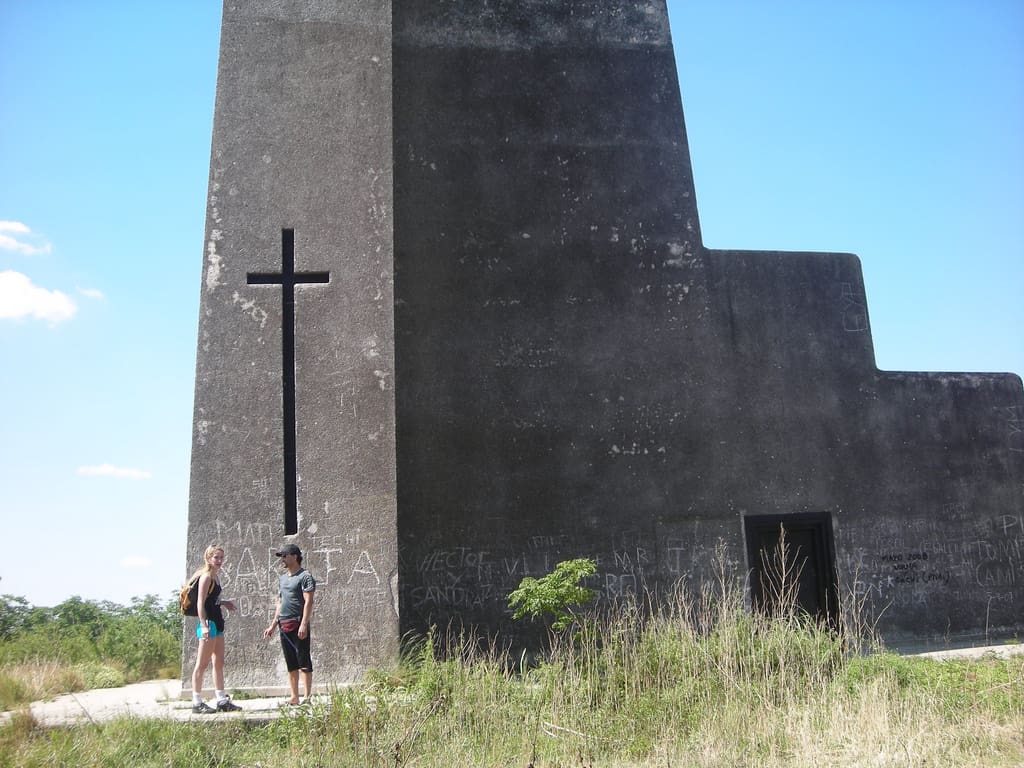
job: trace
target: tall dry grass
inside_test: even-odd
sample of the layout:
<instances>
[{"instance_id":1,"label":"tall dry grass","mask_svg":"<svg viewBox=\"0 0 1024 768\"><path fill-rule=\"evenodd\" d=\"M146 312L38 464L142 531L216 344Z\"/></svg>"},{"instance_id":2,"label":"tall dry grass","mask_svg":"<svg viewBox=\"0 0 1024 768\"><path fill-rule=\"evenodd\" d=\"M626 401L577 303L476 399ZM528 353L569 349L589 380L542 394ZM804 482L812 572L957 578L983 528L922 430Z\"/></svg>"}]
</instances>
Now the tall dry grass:
<instances>
[{"instance_id":1,"label":"tall dry grass","mask_svg":"<svg viewBox=\"0 0 1024 768\"><path fill-rule=\"evenodd\" d=\"M0 670L0 711L10 710L32 701L46 700L62 693L81 691L87 687L87 680L82 668L59 661L46 659L39 659L4 665Z\"/></svg>"},{"instance_id":2,"label":"tall dry grass","mask_svg":"<svg viewBox=\"0 0 1024 768\"><path fill-rule=\"evenodd\" d=\"M392 768L470 766L676 768L871 766L901 768L1006 767L1024 765L1024 657L948 662L894 656L876 647L869 627L857 623L855 610L844 610L837 626L824 626L785 609L769 615L747 611L741 581L724 576L694 594L681 590L666 600L624 603L584 622L574 632L554 635L543 657L529 661L499 644L462 634L430 634L411 647L399 666L370 674L362 686L335 691L329 703L258 727L224 719L191 723L126 721L77 729L56 740L20 721L18 728L0 729L0 766L103 765L322 766Z\"/></svg>"},{"instance_id":3,"label":"tall dry grass","mask_svg":"<svg viewBox=\"0 0 1024 768\"><path fill-rule=\"evenodd\" d=\"M694 595L681 590L670 599L653 604L623 603L570 634L556 635L542 663L529 668L492 643L483 650L475 639L459 636L428 640L406 665L410 683L380 686L381 699L417 701L423 715L386 733L375 748L384 749L385 742L401 745L392 764L457 765L785 766L995 766L1024 762L1024 658L975 662L939 662L885 654L857 607L841 611L837 624L828 627L792 611L794 596L783 580L777 611L770 615L746 610L741 582L724 578Z\"/></svg>"}]
</instances>

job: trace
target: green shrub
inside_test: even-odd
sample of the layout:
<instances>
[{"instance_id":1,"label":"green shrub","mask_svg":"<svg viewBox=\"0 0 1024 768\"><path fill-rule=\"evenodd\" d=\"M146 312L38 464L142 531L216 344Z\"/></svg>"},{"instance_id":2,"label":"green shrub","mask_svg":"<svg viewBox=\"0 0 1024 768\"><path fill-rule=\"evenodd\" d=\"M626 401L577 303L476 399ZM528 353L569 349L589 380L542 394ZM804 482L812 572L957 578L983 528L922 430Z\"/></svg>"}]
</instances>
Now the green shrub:
<instances>
[{"instance_id":1,"label":"green shrub","mask_svg":"<svg viewBox=\"0 0 1024 768\"><path fill-rule=\"evenodd\" d=\"M596 574L596 562L590 559L581 558L557 563L553 572L539 579L528 577L524 578L517 589L510 593L507 599L509 607L513 609L513 619L528 617L532 619L553 618L552 628L557 631L565 631L577 622L578 616L575 607L591 603L596 597L596 591L582 586L582 579Z\"/></svg>"},{"instance_id":2,"label":"green shrub","mask_svg":"<svg viewBox=\"0 0 1024 768\"><path fill-rule=\"evenodd\" d=\"M114 624L102 635L98 644L98 656L103 659L116 659L122 663L133 680L154 678L160 670L179 664L181 648L180 633L172 635L157 625L134 617L129 617Z\"/></svg>"},{"instance_id":3,"label":"green shrub","mask_svg":"<svg viewBox=\"0 0 1024 768\"><path fill-rule=\"evenodd\" d=\"M74 664L97 660L99 655L94 641L86 630L73 627L67 627L60 629L50 626L31 628L0 644L0 665L9 664L29 663L41 659L57 661L68 664Z\"/></svg>"},{"instance_id":4,"label":"green shrub","mask_svg":"<svg viewBox=\"0 0 1024 768\"><path fill-rule=\"evenodd\" d=\"M130 605L123 606L108 602L87 601L75 596L53 608L33 608L22 598L5 595L0 598L0 668L38 665L43 662L51 662L74 671L69 679L84 677L79 670L92 670L86 674L88 687L106 687L157 677L176 677L180 674L181 620L175 599L161 601L153 595L133 599Z\"/></svg>"},{"instance_id":5,"label":"green shrub","mask_svg":"<svg viewBox=\"0 0 1024 768\"><path fill-rule=\"evenodd\" d=\"M86 689L98 689L122 687L126 684L125 676L122 672L110 665L98 662L91 662L75 666L84 680Z\"/></svg>"}]
</instances>

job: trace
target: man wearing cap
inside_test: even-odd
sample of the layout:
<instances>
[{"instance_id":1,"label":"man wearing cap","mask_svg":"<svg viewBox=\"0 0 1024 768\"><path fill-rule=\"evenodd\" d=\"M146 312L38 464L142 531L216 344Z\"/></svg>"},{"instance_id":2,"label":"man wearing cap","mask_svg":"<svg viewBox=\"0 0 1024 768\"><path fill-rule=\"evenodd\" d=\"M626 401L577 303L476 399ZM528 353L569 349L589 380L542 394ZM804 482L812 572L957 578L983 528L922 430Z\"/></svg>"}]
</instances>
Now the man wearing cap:
<instances>
[{"instance_id":1,"label":"man wearing cap","mask_svg":"<svg viewBox=\"0 0 1024 768\"><path fill-rule=\"evenodd\" d=\"M289 675L290 698L288 704L299 705L299 673L302 673L305 692L305 701L309 701L312 694L312 664L310 650L310 627L316 584L311 574L302 567L302 554L300 548L293 544L287 544L275 553L288 571L280 576L279 589L273 620L264 632L263 637L269 639L277 627L280 632L282 649Z\"/></svg>"}]
</instances>

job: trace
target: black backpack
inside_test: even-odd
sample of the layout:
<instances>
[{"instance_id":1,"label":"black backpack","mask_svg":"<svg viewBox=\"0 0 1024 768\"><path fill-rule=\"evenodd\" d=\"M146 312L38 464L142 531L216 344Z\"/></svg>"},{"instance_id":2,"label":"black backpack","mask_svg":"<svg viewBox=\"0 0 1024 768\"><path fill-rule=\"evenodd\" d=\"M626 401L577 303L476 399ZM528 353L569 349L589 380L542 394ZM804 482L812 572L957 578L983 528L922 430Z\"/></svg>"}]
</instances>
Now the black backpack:
<instances>
[{"instance_id":1,"label":"black backpack","mask_svg":"<svg viewBox=\"0 0 1024 768\"><path fill-rule=\"evenodd\" d=\"M195 577L182 588L179 597L179 606L182 614L193 617L198 616L198 592L201 575Z\"/></svg>"}]
</instances>

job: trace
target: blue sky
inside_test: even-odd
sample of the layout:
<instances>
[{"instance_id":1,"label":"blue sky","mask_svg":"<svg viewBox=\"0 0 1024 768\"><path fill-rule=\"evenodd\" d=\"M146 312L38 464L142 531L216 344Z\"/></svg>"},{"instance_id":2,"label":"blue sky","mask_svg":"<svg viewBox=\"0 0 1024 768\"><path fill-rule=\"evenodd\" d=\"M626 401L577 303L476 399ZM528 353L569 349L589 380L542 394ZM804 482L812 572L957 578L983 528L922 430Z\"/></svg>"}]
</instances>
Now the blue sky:
<instances>
[{"instance_id":1,"label":"blue sky","mask_svg":"<svg viewBox=\"0 0 1024 768\"><path fill-rule=\"evenodd\" d=\"M123 602L146 593L169 596L185 575L185 545L195 345L220 10L217 0L154 4L122 0L0 0L0 395L5 409L0 442L0 519L6 551L0 570L0 591L50 606L72 595ZM1024 371L1024 4L1016 0L869 0L845 3L804 0L669 0L704 240L709 247L854 252L862 261L878 366L888 370Z\"/></svg>"}]
</instances>

